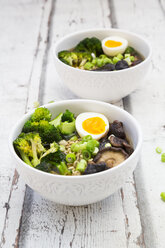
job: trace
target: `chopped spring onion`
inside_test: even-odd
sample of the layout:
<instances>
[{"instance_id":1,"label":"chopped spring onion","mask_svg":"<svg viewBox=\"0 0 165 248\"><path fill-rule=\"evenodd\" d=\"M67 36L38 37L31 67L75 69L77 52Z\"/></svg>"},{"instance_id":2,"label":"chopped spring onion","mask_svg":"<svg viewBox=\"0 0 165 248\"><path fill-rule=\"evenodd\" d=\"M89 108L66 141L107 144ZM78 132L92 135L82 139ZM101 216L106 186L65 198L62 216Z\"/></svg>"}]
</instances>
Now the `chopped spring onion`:
<instances>
[{"instance_id":1,"label":"chopped spring onion","mask_svg":"<svg viewBox=\"0 0 165 248\"><path fill-rule=\"evenodd\" d=\"M115 64L119 61L121 60L121 59L117 57L113 57L113 64Z\"/></svg>"},{"instance_id":2,"label":"chopped spring onion","mask_svg":"<svg viewBox=\"0 0 165 248\"><path fill-rule=\"evenodd\" d=\"M87 150L83 150L82 152L83 158L84 159L88 161L91 157L91 153Z\"/></svg>"},{"instance_id":3,"label":"chopped spring onion","mask_svg":"<svg viewBox=\"0 0 165 248\"><path fill-rule=\"evenodd\" d=\"M66 161L69 163L73 163L76 159L76 155L74 153L70 153L66 155Z\"/></svg>"},{"instance_id":4,"label":"chopped spring onion","mask_svg":"<svg viewBox=\"0 0 165 248\"><path fill-rule=\"evenodd\" d=\"M134 56L130 56L131 62L134 62L135 61L135 57Z\"/></svg>"},{"instance_id":5,"label":"chopped spring onion","mask_svg":"<svg viewBox=\"0 0 165 248\"><path fill-rule=\"evenodd\" d=\"M61 175L70 175L71 173L70 169L69 171L68 169L65 163L66 162L62 162L58 165L57 166L57 167Z\"/></svg>"},{"instance_id":6,"label":"chopped spring onion","mask_svg":"<svg viewBox=\"0 0 165 248\"><path fill-rule=\"evenodd\" d=\"M71 141L76 141L78 138L75 134L70 140Z\"/></svg>"},{"instance_id":7,"label":"chopped spring onion","mask_svg":"<svg viewBox=\"0 0 165 248\"><path fill-rule=\"evenodd\" d=\"M87 161L83 159L81 159L79 163L77 165L76 170L77 170L82 173L83 172L85 171L87 165Z\"/></svg>"},{"instance_id":8,"label":"chopped spring onion","mask_svg":"<svg viewBox=\"0 0 165 248\"><path fill-rule=\"evenodd\" d=\"M161 157L161 161L164 162L165 162L165 153L162 153Z\"/></svg>"},{"instance_id":9,"label":"chopped spring onion","mask_svg":"<svg viewBox=\"0 0 165 248\"><path fill-rule=\"evenodd\" d=\"M162 149L159 147L158 147L155 149L158 154L161 154L162 153Z\"/></svg>"},{"instance_id":10,"label":"chopped spring onion","mask_svg":"<svg viewBox=\"0 0 165 248\"><path fill-rule=\"evenodd\" d=\"M93 139L94 140L89 140L87 143L86 148L89 152L93 153L95 149L95 147L98 147L99 146L99 142L98 141Z\"/></svg>"},{"instance_id":11,"label":"chopped spring onion","mask_svg":"<svg viewBox=\"0 0 165 248\"><path fill-rule=\"evenodd\" d=\"M92 140L92 136L91 135L87 135L83 137L82 140L84 142L88 142L86 141Z\"/></svg>"},{"instance_id":12,"label":"chopped spring onion","mask_svg":"<svg viewBox=\"0 0 165 248\"><path fill-rule=\"evenodd\" d=\"M165 192L162 192L160 195L162 200L165 201Z\"/></svg>"},{"instance_id":13,"label":"chopped spring onion","mask_svg":"<svg viewBox=\"0 0 165 248\"><path fill-rule=\"evenodd\" d=\"M123 60L123 55L119 53L117 56L117 58L121 60L122 58Z\"/></svg>"},{"instance_id":14,"label":"chopped spring onion","mask_svg":"<svg viewBox=\"0 0 165 248\"><path fill-rule=\"evenodd\" d=\"M65 150L65 146L64 145L60 145L60 151L64 152Z\"/></svg>"}]
</instances>

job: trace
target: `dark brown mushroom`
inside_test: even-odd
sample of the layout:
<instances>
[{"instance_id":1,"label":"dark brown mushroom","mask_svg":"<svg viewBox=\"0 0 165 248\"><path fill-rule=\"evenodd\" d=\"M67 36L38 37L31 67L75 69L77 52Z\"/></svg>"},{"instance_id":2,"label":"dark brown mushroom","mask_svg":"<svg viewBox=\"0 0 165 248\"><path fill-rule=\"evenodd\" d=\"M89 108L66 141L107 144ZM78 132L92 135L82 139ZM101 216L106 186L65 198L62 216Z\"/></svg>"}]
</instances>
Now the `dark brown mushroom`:
<instances>
[{"instance_id":1,"label":"dark brown mushroom","mask_svg":"<svg viewBox=\"0 0 165 248\"><path fill-rule=\"evenodd\" d=\"M116 136L117 137L124 139L126 137L123 126L123 123L118 121L119 120L115 120L114 122L110 124L109 133L110 134L112 134Z\"/></svg>"},{"instance_id":2,"label":"dark brown mushroom","mask_svg":"<svg viewBox=\"0 0 165 248\"><path fill-rule=\"evenodd\" d=\"M100 163L103 162L105 163L107 167L111 168L116 166L122 162L127 158L128 158L128 155L122 148L108 147L106 148L105 148L97 153L98 154L94 157L93 161L96 163Z\"/></svg>"},{"instance_id":3,"label":"dark brown mushroom","mask_svg":"<svg viewBox=\"0 0 165 248\"><path fill-rule=\"evenodd\" d=\"M85 175L90 174L97 173L103 171L107 169L109 169L106 165L106 163L104 162L100 162L96 163L92 162L89 162L83 174Z\"/></svg>"},{"instance_id":4,"label":"dark brown mushroom","mask_svg":"<svg viewBox=\"0 0 165 248\"><path fill-rule=\"evenodd\" d=\"M123 146L123 142L125 142L125 140L117 137L113 135L110 135L109 138L108 138L112 146L117 147L118 147L122 148Z\"/></svg>"},{"instance_id":5,"label":"dark brown mushroom","mask_svg":"<svg viewBox=\"0 0 165 248\"><path fill-rule=\"evenodd\" d=\"M102 141L100 141L99 148L99 150L101 150L105 148L108 143L110 147L110 142L107 138Z\"/></svg>"},{"instance_id":6,"label":"dark brown mushroom","mask_svg":"<svg viewBox=\"0 0 165 248\"><path fill-rule=\"evenodd\" d=\"M123 145L126 152L130 155L132 154L134 150L131 146L126 140L124 143L123 141Z\"/></svg>"},{"instance_id":7,"label":"dark brown mushroom","mask_svg":"<svg viewBox=\"0 0 165 248\"><path fill-rule=\"evenodd\" d=\"M110 142L113 147L117 147L122 148L130 155L132 154L134 150L133 149L126 139L122 139L117 137L113 135L110 135L108 139L109 139Z\"/></svg>"}]
</instances>

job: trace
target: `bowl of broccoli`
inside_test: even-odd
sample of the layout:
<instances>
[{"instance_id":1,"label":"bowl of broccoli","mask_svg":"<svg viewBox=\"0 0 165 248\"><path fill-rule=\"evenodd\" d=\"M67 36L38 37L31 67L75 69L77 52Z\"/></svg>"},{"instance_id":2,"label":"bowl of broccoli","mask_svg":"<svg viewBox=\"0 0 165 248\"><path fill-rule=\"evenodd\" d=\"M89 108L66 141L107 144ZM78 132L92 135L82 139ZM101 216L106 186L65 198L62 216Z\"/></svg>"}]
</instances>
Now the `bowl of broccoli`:
<instances>
[{"instance_id":1,"label":"bowl of broccoli","mask_svg":"<svg viewBox=\"0 0 165 248\"><path fill-rule=\"evenodd\" d=\"M60 101L42 106L24 115L16 124L11 132L9 139L9 148L19 174L24 180L26 184L39 193L44 197L57 203L75 206L89 204L99 201L109 196L121 187L129 175L132 173L136 166L139 158L142 140L141 130L135 118L125 111L117 107L107 103L93 100L78 99L76 100L68 100ZM88 113L97 112L105 116L111 124L109 130L113 135L109 136L109 133L105 133L105 136L96 141L91 135L83 136L79 136L77 132L77 126L75 122L80 114L88 112ZM107 165L106 158L104 162L102 158L107 156L108 152L111 159L111 164ZM112 161L116 160L116 164L112 166ZM112 159L111 155L116 156Z\"/></svg>"},{"instance_id":2,"label":"bowl of broccoli","mask_svg":"<svg viewBox=\"0 0 165 248\"><path fill-rule=\"evenodd\" d=\"M68 35L59 40L54 46L53 53L56 70L64 84L74 93L81 98L100 100L110 102L115 102L126 96L138 88L145 80L150 70L151 64L151 48L148 42L140 36L132 32L118 29L92 29L88 30L80 31ZM124 50L119 49L115 55L111 55L112 51L118 48L106 48L110 50L110 54L105 54L103 42L107 37L118 37L124 39L127 45L125 45Z\"/></svg>"}]
</instances>

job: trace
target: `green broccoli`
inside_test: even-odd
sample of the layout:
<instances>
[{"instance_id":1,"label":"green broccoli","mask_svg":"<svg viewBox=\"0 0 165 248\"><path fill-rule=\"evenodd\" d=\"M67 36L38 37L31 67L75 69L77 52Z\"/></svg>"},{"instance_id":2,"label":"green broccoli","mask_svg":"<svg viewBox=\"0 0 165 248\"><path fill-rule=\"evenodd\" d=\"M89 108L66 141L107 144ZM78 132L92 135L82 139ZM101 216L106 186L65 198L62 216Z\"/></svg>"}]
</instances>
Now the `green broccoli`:
<instances>
[{"instance_id":1,"label":"green broccoli","mask_svg":"<svg viewBox=\"0 0 165 248\"><path fill-rule=\"evenodd\" d=\"M20 155L23 161L33 167L34 167L40 163L40 159L42 155L45 151L45 149L42 144L41 141L41 139L38 133L34 133L30 132L32 133L21 133L19 136L13 143L16 150Z\"/></svg>"},{"instance_id":2,"label":"green broccoli","mask_svg":"<svg viewBox=\"0 0 165 248\"><path fill-rule=\"evenodd\" d=\"M61 122L60 129L61 133L64 135L72 135L70 134L75 133L76 128L75 127L75 120L71 122L65 121L66 122Z\"/></svg>"},{"instance_id":3,"label":"green broccoli","mask_svg":"<svg viewBox=\"0 0 165 248\"><path fill-rule=\"evenodd\" d=\"M31 147L28 141L22 138L17 138L13 143L16 151L21 157L24 162L31 166L32 166L30 159L33 156Z\"/></svg>"},{"instance_id":4,"label":"green broccoli","mask_svg":"<svg viewBox=\"0 0 165 248\"><path fill-rule=\"evenodd\" d=\"M22 132L26 133L31 132L37 132L39 128L39 122L34 122L30 120L29 120L27 121L26 121L23 127Z\"/></svg>"},{"instance_id":5,"label":"green broccoli","mask_svg":"<svg viewBox=\"0 0 165 248\"><path fill-rule=\"evenodd\" d=\"M37 122L41 120L45 120L50 121L51 119L51 115L50 111L46 108L40 107L41 108L37 108L33 114L31 116L30 120L34 122L34 121Z\"/></svg>"},{"instance_id":6,"label":"green broccoli","mask_svg":"<svg viewBox=\"0 0 165 248\"><path fill-rule=\"evenodd\" d=\"M58 142L62 139L59 129L55 127L56 126L50 124L49 122L45 120L41 120L39 123L38 130L39 133L43 142L46 143L51 143L55 141Z\"/></svg>"},{"instance_id":7,"label":"green broccoli","mask_svg":"<svg viewBox=\"0 0 165 248\"><path fill-rule=\"evenodd\" d=\"M51 173L51 171L54 171L58 173L58 170L56 169L56 165L53 166L52 163L43 161L35 167L37 169L42 171Z\"/></svg>"},{"instance_id":8,"label":"green broccoli","mask_svg":"<svg viewBox=\"0 0 165 248\"><path fill-rule=\"evenodd\" d=\"M95 66L91 63L93 62L87 62L84 66L85 71L86 70L90 70L94 68Z\"/></svg>"},{"instance_id":9,"label":"green broccoli","mask_svg":"<svg viewBox=\"0 0 165 248\"><path fill-rule=\"evenodd\" d=\"M128 46L125 51L124 54L130 54L134 56L138 54L137 53L134 48L133 48L129 46Z\"/></svg>"},{"instance_id":10,"label":"green broccoli","mask_svg":"<svg viewBox=\"0 0 165 248\"><path fill-rule=\"evenodd\" d=\"M90 53L82 52L74 52L66 51L62 51L58 53L58 58L63 62L68 65L75 67L82 67L87 61L91 61L92 59L92 57Z\"/></svg>"},{"instance_id":11,"label":"green broccoli","mask_svg":"<svg viewBox=\"0 0 165 248\"><path fill-rule=\"evenodd\" d=\"M77 45L74 49L75 52L85 52L94 53L96 57L97 56L98 56L103 53L101 42L100 40L95 37L91 37L93 38L86 38L79 42Z\"/></svg>"},{"instance_id":12,"label":"green broccoli","mask_svg":"<svg viewBox=\"0 0 165 248\"><path fill-rule=\"evenodd\" d=\"M50 173L54 172L58 174L65 175L71 175L71 171L67 168L67 166L65 162L60 162L59 164L51 161L50 162L42 161L40 164L35 167L35 168L45 172L49 172Z\"/></svg>"},{"instance_id":13,"label":"green broccoli","mask_svg":"<svg viewBox=\"0 0 165 248\"><path fill-rule=\"evenodd\" d=\"M55 142L54 142L50 144L50 148L43 154L41 158L42 158L48 155L48 154L57 152L59 149L59 145Z\"/></svg>"},{"instance_id":14,"label":"green broccoli","mask_svg":"<svg viewBox=\"0 0 165 248\"><path fill-rule=\"evenodd\" d=\"M83 65L84 66L86 62L91 62L93 58L90 53L82 52L77 54L79 54L79 63L78 67L81 69L83 69Z\"/></svg>"},{"instance_id":15,"label":"green broccoli","mask_svg":"<svg viewBox=\"0 0 165 248\"><path fill-rule=\"evenodd\" d=\"M74 114L72 113L68 110L66 110L65 113L60 113L55 119L50 122L50 124L51 124L58 128L62 134L64 139L65 134L66 135L70 137L72 137L74 135L75 131L75 121Z\"/></svg>"},{"instance_id":16,"label":"green broccoli","mask_svg":"<svg viewBox=\"0 0 165 248\"><path fill-rule=\"evenodd\" d=\"M64 161L66 161L66 157L65 153L59 150L59 149L55 152L50 152L45 156L41 158L41 163L42 161L51 162L49 161L56 163L60 163L62 161L66 162Z\"/></svg>"},{"instance_id":17,"label":"green broccoli","mask_svg":"<svg viewBox=\"0 0 165 248\"><path fill-rule=\"evenodd\" d=\"M62 51L58 53L58 57L60 60L66 64L70 65L71 66L77 66L78 64L78 54L73 52L67 51Z\"/></svg>"},{"instance_id":18,"label":"green broccoli","mask_svg":"<svg viewBox=\"0 0 165 248\"><path fill-rule=\"evenodd\" d=\"M48 172L54 171L55 172L62 175L70 175L71 173L71 172L67 167L65 162L66 160L66 155L62 151L58 150L54 152L53 153L52 147L48 150L49 152L49 153L41 158L41 163L35 167L37 168L37 169Z\"/></svg>"},{"instance_id":19,"label":"green broccoli","mask_svg":"<svg viewBox=\"0 0 165 248\"><path fill-rule=\"evenodd\" d=\"M71 122L75 120L74 114L67 109L63 114L62 118L62 122L69 121L67 122Z\"/></svg>"},{"instance_id":20,"label":"green broccoli","mask_svg":"<svg viewBox=\"0 0 165 248\"><path fill-rule=\"evenodd\" d=\"M51 122L50 120L50 124L54 125L55 127L59 127L61 123L61 118L62 120L63 113L60 113L57 117L56 115L56 119L55 117Z\"/></svg>"},{"instance_id":21,"label":"green broccoli","mask_svg":"<svg viewBox=\"0 0 165 248\"><path fill-rule=\"evenodd\" d=\"M75 121L74 114L68 110L66 110L61 119L61 123L59 127L62 134L67 135L69 135L75 132L76 128L75 127Z\"/></svg>"},{"instance_id":22,"label":"green broccoli","mask_svg":"<svg viewBox=\"0 0 165 248\"><path fill-rule=\"evenodd\" d=\"M43 143L51 143L55 141L57 142L61 140L62 138L59 129L55 127L56 126L50 124L47 120L41 120L37 122L34 122L30 120L26 122L23 127L22 132L28 133L29 132L37 132L39 133Z\"/></svg>"}]
</instances>

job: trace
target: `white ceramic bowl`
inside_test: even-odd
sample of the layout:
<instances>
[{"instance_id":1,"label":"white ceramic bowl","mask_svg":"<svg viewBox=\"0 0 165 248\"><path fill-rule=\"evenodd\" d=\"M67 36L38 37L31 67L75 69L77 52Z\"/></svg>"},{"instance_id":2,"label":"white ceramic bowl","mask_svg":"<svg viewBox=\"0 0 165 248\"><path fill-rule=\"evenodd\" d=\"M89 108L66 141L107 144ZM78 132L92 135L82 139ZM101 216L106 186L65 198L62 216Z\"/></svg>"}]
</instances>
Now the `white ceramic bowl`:
<instances>
[{"instance_id":1,"label":"white ceramic bowl","mask_svg":"<svg viewBox=\"0 0 165 248\"><path fill-rule=\"evenodd\" d=\"M126 96L139 87L143 82L145 80L150 68L151 56L151 48L148 42L140 36L136 34L124 30L116 29L91 29L70 34L59 40L55 45L53 49L54 58L55 64L56 69L60 77L70 90L80 97L90 99L101 100L106 101L115 102ZM144 61L136 66L126 69L118 71L102 72L89 71L77 69L67 65L62 62L58 59L58 52L69 49L75 47L78 42L87 37L91 37L95 36L101 40L111 35L120 36L128 40L129 45L133 47L138 51L144 56Z\"/></svg>"},{"instance_id":2,"label":"white ceramic bowl","mask_svg":"<svg viewBox=\"0 0 165 248\"><path fill-rule=\"evenodd\" d=\"M125 130L133 145L134 151L132 155L122 163L116 167L96 174L77 176L64 176L51 174L43 172L31 167L22 161L17 155L13 147L13 141L20 133L25 122L30 116L33 113L31 112L23 116L15 126L10 134L9 145L12 156L16 163L16 168L21 177L24 179L25 183L44 197L57 203L69 205L83 205L93 203L102 200L110 195L120 188L135 168L139 158L142 141L142 137L140 128L136 120L128 113L120 108L107 103L91 100L67 100L45 105L50 110L54 118L59 113L68 109L77 115L82 112L91 111L101 113L108 117L110 121L119 120L124 123Z\"/></svg>"}]
</instances>

